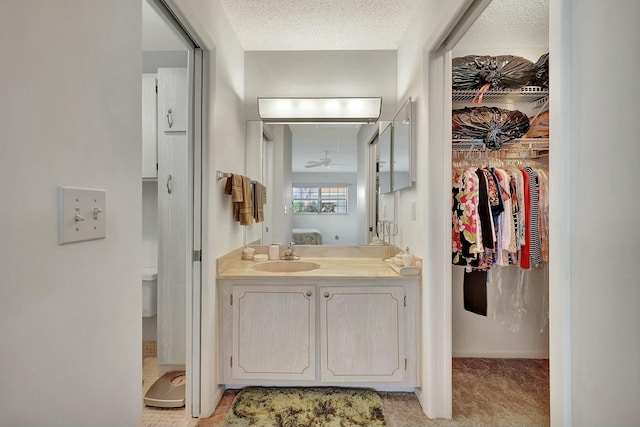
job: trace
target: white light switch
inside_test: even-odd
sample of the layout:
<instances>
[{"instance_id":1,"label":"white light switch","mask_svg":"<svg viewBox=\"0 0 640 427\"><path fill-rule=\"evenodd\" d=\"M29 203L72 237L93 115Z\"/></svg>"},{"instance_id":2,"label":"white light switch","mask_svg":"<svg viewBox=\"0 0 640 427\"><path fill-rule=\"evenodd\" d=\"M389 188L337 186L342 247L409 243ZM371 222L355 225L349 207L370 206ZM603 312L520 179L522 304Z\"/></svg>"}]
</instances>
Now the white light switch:
<instances>
[{"instance_id":1,"label":"white light switch","mask_svg":"<svg viewBox=\"0 0 640 427\"><path fill-rule=\"evenodd\" d=\"M89 240L101 239L106 237L106 190L68 187L61 187L58 188L59 202L59 244L63 244Z\"/></svg>"}]
</instances>

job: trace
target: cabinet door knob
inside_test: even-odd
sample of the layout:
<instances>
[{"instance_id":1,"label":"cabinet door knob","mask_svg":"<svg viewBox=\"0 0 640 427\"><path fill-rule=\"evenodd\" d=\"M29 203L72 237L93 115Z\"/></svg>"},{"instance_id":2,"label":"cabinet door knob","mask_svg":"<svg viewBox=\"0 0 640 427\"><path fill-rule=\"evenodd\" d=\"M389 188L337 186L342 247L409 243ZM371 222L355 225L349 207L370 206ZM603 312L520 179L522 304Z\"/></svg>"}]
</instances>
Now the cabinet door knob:
<instances>
[{"instance_id":1,"label":"cabinet door knob","mask_svg":"<svg viewBox=\"0 0 640 427\"><path fill-rule=\"evenodd\" d=\"M307 291L306 294L307 297L311 297L312 296L312 292L311 291Z\"/></svg>"},{"instance_id":2,"label":"cabinet door knob","mask_svg":"<svg viewBox=\"0 0 640 427\"><path fill-rule=\"evenodd\" d=\"M325 292L324 295L325 298L329 298L330 295L329 292Z\"/></svg>"},{"instance_id":3,"label":"cabinet door knob","mask_svg":"<svg viewBox=\"0 0 640 427\"><path fill-rule=\"evenodd\" d=\"M167 120L169 128L172 128L174 121L173 123L172 111L171 107L169 110L168 108L167 119Z\"/></svg>"}]
</instances>

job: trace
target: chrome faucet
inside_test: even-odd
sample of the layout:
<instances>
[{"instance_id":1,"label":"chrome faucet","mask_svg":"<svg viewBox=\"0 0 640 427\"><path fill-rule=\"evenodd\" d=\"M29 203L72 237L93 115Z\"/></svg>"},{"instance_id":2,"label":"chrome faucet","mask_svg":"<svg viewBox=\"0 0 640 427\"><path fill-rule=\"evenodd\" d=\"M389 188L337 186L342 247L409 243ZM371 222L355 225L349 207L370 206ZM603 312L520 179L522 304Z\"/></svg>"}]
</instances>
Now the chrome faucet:
<instances>
[{"instance_id":1,"label":"chrome faucet","mask_svg":"<svg viewBox=\"0 0 640 427\"><path fill-rule=\"evenodd\" d=\"M293 247L296 243L292 240L291 240L284 254L283 259L286 260L294 260L299 259L299 257L293 254Z\"/></svg>"}]
</instances>

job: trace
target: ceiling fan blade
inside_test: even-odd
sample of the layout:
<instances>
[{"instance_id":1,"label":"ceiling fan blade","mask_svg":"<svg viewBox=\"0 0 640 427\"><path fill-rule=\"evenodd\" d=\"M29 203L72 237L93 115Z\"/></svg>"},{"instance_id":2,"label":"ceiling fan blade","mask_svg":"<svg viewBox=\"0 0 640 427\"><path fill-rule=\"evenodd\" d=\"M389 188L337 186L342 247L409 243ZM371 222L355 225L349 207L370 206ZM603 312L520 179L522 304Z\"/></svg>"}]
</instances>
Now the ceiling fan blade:
<instances>
[{"instance_id":1,"label":"ceiling fan blade","mask_svg":"<svg viewBox=\"0 0 640 427\"><path fill-rule=\"evenodd\" d=\"M323 163L311 163L313 164L309 164L305 165L305 168L312 168L317 167L323 165Z\"/></svg>"}]
</instances>

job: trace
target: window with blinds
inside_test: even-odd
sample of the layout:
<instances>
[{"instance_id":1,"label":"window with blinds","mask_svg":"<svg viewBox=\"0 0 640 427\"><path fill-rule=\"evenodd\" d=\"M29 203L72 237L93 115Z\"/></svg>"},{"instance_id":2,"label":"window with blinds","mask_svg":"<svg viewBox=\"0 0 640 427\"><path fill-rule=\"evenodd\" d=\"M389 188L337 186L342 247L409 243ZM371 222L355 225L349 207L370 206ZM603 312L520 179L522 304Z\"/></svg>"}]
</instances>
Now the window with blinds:
<instances>
[{"instance_id":1,"label":"window with blinds","mask_svg":"<svg viewBox=\"0 0 640 427\"><path fill-rule=\"evenodd\" d=\"M305 187L293 186L293 214L348 214L348 190L346 186L318 187L305 186Z\"/></svg>"}]
</instances>

